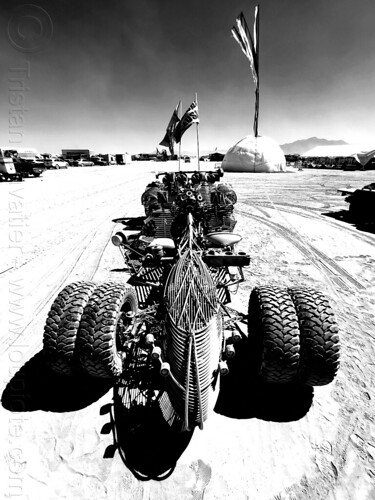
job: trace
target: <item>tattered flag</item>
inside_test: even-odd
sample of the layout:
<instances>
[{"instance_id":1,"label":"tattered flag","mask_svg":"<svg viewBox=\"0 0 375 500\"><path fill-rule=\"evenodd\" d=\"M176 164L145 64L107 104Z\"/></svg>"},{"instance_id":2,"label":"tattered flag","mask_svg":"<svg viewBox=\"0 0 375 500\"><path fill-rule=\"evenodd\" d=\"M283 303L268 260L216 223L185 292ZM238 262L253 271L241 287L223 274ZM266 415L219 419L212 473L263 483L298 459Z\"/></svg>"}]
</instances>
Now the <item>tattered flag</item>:
<instances>
[{"instance_id":1,"label":"tattered flag","mask_svg":"<svg viewBox=\"0 0 375 500\"><path fill-rule=\"evenodd\" d=\"M180 101L173 112L172 116L168 124L165 136L159 144L162 146L167 147L169 148L171 155L174 155L174 135L176 127L180 120L179 119L178 114L181 101Z\"/></svg>"},{"instance_id":2,"label":"tattered flag","mask_svg":"<svg viewBox=\"0 0 375 500\"><path fill-rule=\"evenodd\" d=\"M236 19L236 26L233 27L231 31L233 36L239 45L241 49L249 61L253 76L254 81L257 86L258 82L258 57L257 53L258 41L258 8L257 6L255 11L254 34L254 41L250 32L244 16L242 12L240 14Z\"/></svg>"},{"instance_id":3,"label":"tattered flag","mask_svg":"<svg viewBox=\"0 0 375 500\"><path fill-rule=\"evenodd\" d=\"M187 110L175 128L174 137L175 142L178 143L180 142L182 136L190 126L194 123L199 123L198 103L194 101Z\"/></svg>"}]
</instances>

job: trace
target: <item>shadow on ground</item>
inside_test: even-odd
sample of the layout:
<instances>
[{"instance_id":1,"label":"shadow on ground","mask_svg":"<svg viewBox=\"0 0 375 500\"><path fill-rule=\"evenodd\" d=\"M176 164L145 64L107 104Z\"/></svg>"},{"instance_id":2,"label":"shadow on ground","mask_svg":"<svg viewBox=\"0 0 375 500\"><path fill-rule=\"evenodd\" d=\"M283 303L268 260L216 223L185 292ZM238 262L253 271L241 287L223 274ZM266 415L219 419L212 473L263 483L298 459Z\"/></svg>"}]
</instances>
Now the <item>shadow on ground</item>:
<instances>
[{"instance_id":1,"label":"shadow on ground","mask_svg":"<svg viewBox=\"0 0 375 500\"><path fill-rule=\"evenodd\" d=\"M322 215L344 222L351 225L360 231L375 234L375 223L355 222L353 218L348 210L339 210L341 211L321 213Z\"/></svg>"},{"instance_id":2,"label":"shadow on ground","mask_svg":"<svg viewBox=\"0 0 375 500\"><path fill-rule=\"evenodd\" d=\"M114 385L106 381L96 380L84 375L74 376L59 376L54 374L47 365L43 351L40 351L24 364L8 383L2 395L1 401L4 408L13 412L24 412L40 410L55 412L63 412L76 411L85 408L103 396Z\"/></svg>"},{"instance_id":3,"label":"shadow on ground","mask_svg":"<svg viewBox=\"0 0 375 500\"><path fill-rule=\"evenodd\" d=\"M29 360L12 378L7 385L2 395L2 404L5 409L14 412L24 412L40 410L55 412L68 412L83 409L99 399L113 386L113 402L101 407L101 414L109 414L110 421L105 424L101 432L107 434L112 432L113 442L106 450L103 458L112 458L117 450L126 466L137 479L162 481L172 474L180 457L190 443L194 430L179 432L169 426L165 420L158 403L160 380L145 391L134 386L127 385L125 379L115 384L82 375L72 377L55 375L47 365L42 350ZM254 372L246 339L236 344L236 356L228 360L229 374L221 379L219 395L214 412L230 418L243 419L256 418L270 421L283 422L297 420L303 417L308 411L313 401L313 388L299 385L282 385L268 384L258 378ZM142 397L134 396L136 390Z\"/></svg>"},{"instance_id":4,"label":"shadow on ground","mask_svg":"<svg viewBox=\"0 0 375 500\"><path fill-rule=\"evenodd\" d=\"M243 419L256 418L268 421L285 422L298 420L304 417L310 409L313 399L314 392L312 387L296 384L271 384L264 381L258 376L252 368L254 365L249 354L249 347L246 339L236 345L236 356L228 360L229 373L220 380L220 391L214 412L230 418Z\"/></svg>"},{"instance_id":5,"label":"shadow on ground","mask_svg":"<svg viewBox=\"0 0 375 500\"><path fill-rule=\"evenodd\" d=\"M136 478L143 481L152 480L162 481L167 478L173 473L179 459L189 444L195 430L179 432L170 427L164 419L157 402L147 405L135 405L129 408L122 404L121 399L114 392L114 403L109 411L111 420L108 426L113 432L113 444L108 447L105 454L105 458L111 458L117 449L121 458L126 466ZM102 430L106 431L106 425Z\"/></svg>"},{"instance_id":6,"label":"shadow on ground","mask_svg":"<svg viewBox=\"0 0 375 500\"><path fill-rule=\"evenodd\" d=\"M30 412L39 410L54 412L64 412L77 411L86 407L97 401L113 387L114 393L114 404L109 404L102 408L101 413L109 412L112 420L102 428L102 433L113 432L114 442L106 451L104 458L111 458L117 449L126 467L140 480L163 480L173 472L179 458L190 442L193 432L176 432L165 422L158 404L152 400L152 404L125 406L112 381L105 381L83 375L61 376L54 374L47 365L43 351L40 351L24 364L14 375L5 387L1 399L2 407L11 412Z\"/></svg>"}]
</instances>

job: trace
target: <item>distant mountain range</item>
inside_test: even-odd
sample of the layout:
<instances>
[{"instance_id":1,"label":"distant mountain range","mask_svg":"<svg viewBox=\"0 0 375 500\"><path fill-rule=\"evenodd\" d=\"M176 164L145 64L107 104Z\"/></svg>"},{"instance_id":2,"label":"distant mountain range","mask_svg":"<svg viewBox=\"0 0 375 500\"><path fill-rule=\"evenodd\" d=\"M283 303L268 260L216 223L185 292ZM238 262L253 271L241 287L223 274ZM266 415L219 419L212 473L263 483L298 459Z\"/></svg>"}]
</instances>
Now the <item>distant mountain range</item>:
<instances>
[{"instance_id":1,"label":"distant mountain range","mask_svg":"<svg viewBox=\"0 0 375 500\"><path fill-rule=\"evenodd\" d=\"M339 145L344 145L348 143L342 140L330 140L322 139L315 137L311 137L311 138L299 140L289 143L284 144L280 146L284 153L285 154L298 154L303 155L314 147L318 146Z\"/></svg>"}]
</instances>

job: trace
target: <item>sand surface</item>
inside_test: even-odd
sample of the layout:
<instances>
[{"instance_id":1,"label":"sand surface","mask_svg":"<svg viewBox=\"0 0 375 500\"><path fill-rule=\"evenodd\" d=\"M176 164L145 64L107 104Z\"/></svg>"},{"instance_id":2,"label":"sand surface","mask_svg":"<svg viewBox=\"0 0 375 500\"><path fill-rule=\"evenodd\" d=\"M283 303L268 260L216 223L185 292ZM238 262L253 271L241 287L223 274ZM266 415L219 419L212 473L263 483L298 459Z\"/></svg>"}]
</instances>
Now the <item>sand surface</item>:
<instances>
[{"instance_id":1,"label":"sand surface","mask_svg":"<svg viewBox=\"0 0 375 500\"><path fill-rule=\"evenodd\" d=\"M46 172L41 178L0 184L1 260L0 269L1 311L0 362L2 403L0 408L1 436L1 494L35 500L79 499L158 500L170 499L303 500L369 500L375 498L375 237L372 227L357 227L345 219L348 206L338 189L358 188L375 180L375 172L352 172L313 170L273 174L225 174L224 181L231 183L238 195L236 232L244 236L237 249L250 252L252 263L245 271L246 280L234 298L233 306L246 313L250 290L257 285L279 283L285 286L302 284L320 288L329 298L339 326L342 350L340 371L332 384L307 392L260 391L247 383L235 367L223 382L216 410L212 412L203 430L196 430L175 459L175 471L164 481L139 481L124 464L118 452L112 457L104 458L107 447L113 443L112 433L102 433L109 417L101 408L112 400L111 388L103 386L88 387L69 381L64 384L53 379L43 367L41 354L44 323L50 306L59 291L72 281L121 279L122 260L119 251L110 242L114 217L143 215L140 198L146 184L154 178L152 171L174 168L173 164L139 162L126 166L79 168Z\"/></svg>"}]
</instances>

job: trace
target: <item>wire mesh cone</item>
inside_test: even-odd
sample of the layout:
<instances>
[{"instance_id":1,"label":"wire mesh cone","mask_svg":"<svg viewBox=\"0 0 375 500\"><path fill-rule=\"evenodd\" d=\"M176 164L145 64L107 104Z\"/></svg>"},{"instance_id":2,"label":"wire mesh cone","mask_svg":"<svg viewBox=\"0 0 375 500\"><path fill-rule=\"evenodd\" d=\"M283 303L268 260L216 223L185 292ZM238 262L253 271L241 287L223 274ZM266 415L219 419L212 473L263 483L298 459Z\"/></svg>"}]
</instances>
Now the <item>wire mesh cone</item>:
<instances>
[{"instance_id":1,"label":"wire mesh cone","mask_svg":"<svg viewBox=\"0 0 375 500\"><path fill-rule=\"evenodd\" d=\"M164 398L162 402L164 414L169 414L172 420L176 416L182 421L187 429L195 425L202 427L207 415L210 404L210 399L217 375L216 371L221 347L221 317L219 312L214 283L208 269L201 259L199 254L191 250L187 250L172 269L168 279L165 291L165 297L167 305L167 327L166 356L171 365L172 376L167 380L167 388L168 398Z\"/></svg>"}]
</instances>

